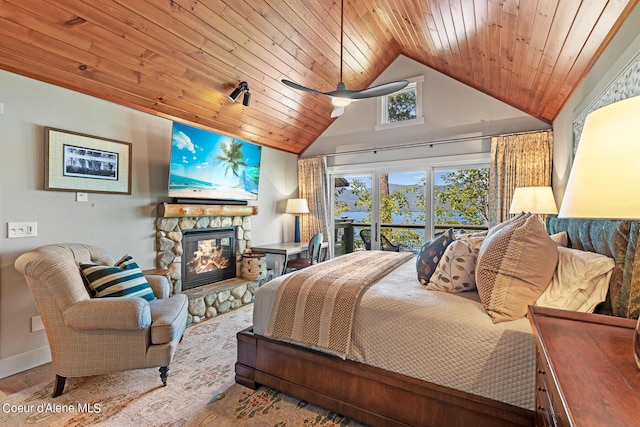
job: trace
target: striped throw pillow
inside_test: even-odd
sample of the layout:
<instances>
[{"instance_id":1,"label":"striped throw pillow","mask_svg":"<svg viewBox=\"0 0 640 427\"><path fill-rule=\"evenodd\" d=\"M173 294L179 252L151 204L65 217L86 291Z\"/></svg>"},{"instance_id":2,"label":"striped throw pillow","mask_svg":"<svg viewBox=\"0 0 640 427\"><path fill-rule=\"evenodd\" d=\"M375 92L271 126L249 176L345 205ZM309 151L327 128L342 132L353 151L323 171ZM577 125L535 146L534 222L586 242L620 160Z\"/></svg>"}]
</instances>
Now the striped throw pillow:
<instances>
[{"instance_id":1,"label":"striped throw pillow","mask_svg":"<svg viewBox=\"0 0 640 427\"><path fill-rule=\"evenodd\" d=\"M90 291L94 297L139 297L148 300L152 300L156 299L155 295L153 291L138 265L128 253L123 257L113 266L108 266L92 264L80 264L81 271L88 284Z\"/></svg>"}]
</instances>

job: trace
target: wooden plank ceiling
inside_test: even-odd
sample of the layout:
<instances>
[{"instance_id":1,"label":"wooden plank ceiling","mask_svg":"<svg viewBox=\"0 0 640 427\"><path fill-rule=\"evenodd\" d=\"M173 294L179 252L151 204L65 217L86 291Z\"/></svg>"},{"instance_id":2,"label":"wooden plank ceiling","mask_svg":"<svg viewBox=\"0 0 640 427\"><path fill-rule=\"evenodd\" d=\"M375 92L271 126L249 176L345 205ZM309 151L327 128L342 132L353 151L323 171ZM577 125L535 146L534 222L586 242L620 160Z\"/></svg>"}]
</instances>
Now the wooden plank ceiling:
<instances>
[{"instance_id":1,"label":"wooden plank ceiling","mask_svg":"<svg viewBox=\"0 0 640 427\"><path fill-rule=\"evenodd\" d=\"M340 54L340 0L325 0L0 0L0 68L172 119L190 122L266 146L300 155L332 122L330 99L289 89L280 82L283 77L324 92L334 90L339 80ZM344 49L344 82L350 90L367 88L400 53L542 120L551 123L638 0L345 0ZM248 81L252 99L249 108L232 102L226 97L240 81Z\"/></svg>"}]
</instances>

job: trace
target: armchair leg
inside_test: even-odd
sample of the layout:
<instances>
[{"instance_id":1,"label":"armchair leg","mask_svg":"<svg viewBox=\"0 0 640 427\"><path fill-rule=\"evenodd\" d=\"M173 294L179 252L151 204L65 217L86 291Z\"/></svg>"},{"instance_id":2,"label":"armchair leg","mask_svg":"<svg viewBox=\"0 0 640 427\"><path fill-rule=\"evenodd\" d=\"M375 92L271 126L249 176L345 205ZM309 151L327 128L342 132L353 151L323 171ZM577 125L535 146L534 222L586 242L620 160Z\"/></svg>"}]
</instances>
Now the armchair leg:
<instances>
[{"instance_id":1,"label":"armchair leg","mask_svg":"<svg viewBox=\"0 0 640 427\"><path fill-rule=\"evenodd\" d=\"M65 385L66 377L61 376L56 374L56 378L55 381L53 394L52 396L53 398L57 397L63 393L64 387Z\"/></svg>"},{"instance_id":2,"label":"armchair leg","mask_svg":"<svg viewBox=\"0 0 640 427\"><path fill-rule=\"evenodd\" d=\"M160 373L160 377L164 386L166 386L166 384L168 376L169 367L168 366L164 366L159 368Z\"/></svg>"}]
</instances>

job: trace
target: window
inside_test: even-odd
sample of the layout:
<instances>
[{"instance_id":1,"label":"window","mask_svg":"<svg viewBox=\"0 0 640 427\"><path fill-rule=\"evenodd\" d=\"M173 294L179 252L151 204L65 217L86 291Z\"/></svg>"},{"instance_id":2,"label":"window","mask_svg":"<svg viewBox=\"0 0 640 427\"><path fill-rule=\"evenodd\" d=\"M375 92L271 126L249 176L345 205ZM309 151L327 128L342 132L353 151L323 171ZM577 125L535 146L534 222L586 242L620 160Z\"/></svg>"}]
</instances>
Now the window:
<instances>
[{"instance_id":1,"label":"window","mask_svg":"<svg viewBox=\"0 0 640 427\"><path fill-rule=\"evenodd\" d=\"M389 250L396 249L417 253L424 243L449 228L471 232L486 230L488 226L488 208L487 201L489 168L485 161L474 161L418 166L409 164L400 169L396 167L364 169L355 173L337 173L332 175L334 200L333 204L336 250L337 255L367 248ZM366 233L371 236L367 242Z\"/></svg>"},{"instance_id":2,"label":"window","mask_svg":"<svg viewBox=\"0 0 640 427\"><path fill-rule=\"evenodd\" d=\"M434 168L433 202L434 231L437 235L449 228L462 229L468 232L486 230L488 225L488 185L489 167L462 167Z\"/></svg>"},{"instance_id":3,"label":"window","mask_svg":"<svg viewBox=\"0 0 640 427\"><path fill-rule=\"evenodd\" d=\"M402 90L386 96L379 98L378 105L378 114L376 130L384 129L414 124L420 124L424 122L422 114L422 83L424 79L422 76L409 79L409 84Z\"/></svg>"},{"instance_id":4,"label":"window","mask_svg":"<svg viewBox=\"0 0 640 427\"><path fill-rule=\"evenodd\" d=\"M416 119L417 117L417 100L415 83L411 83L403 90L388 96L383 101L383 105L387 105L383 112L385 116L383 119L386 123L390 123L407 120Z\"/></svg>"}]
</instances>

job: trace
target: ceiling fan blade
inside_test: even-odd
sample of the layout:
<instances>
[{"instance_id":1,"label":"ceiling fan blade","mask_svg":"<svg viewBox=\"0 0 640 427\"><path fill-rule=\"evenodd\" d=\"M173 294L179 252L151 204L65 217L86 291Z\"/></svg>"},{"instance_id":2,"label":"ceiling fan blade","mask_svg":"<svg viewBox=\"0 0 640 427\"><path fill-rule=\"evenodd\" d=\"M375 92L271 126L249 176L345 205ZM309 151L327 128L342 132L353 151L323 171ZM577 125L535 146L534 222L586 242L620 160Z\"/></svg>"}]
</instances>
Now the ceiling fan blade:
<instances>
[{"instance_id":1,"label":"ceiling fan blade","mask_svg":"<svg viewBox=\"0 0 640 427\"><path fill-rule=\"evenodd\" d=\"M340 81L337 86L336 90L329 92L320 92L316 90L308 88L286 79L282 79L283 83L291 88L315 94L322 94L330 96L334 105L334 109L331 114L332 118L337 117L343 114L346 106L350 102L345 100L355 100L385 96L405 88L409 82L404 80L382 84L373 87L358 91L348 90L342 80L343 76L343 53L344 47L343 43L344 29L343 23L344 19L344 0L342 0L340 9L341 13L340 26ZM336 107L336 100L342 100L343 102L338 102Z\"/></svg>"},{"instance_id":2,"label":"ceiling fan blade","mask_svg":"<svg viewBox=\"0 0 640 427\"><path fill-rule=\"evenodd\" d=\"M361 99L377 97L381 96L385 96L393 93L405 88L409 82L405 80L401 80L399 81L391 82L382 84L372 87L358 91L352 91L353 93L348 97L351 99Z\"/></svg>"},{"instance_id":3,"label":"ceiling fan blade","mask_svg":"<svg viewBox=\"0 0 640 427\"><path fill-rule=\"evenodd\" d=\"M386 83L362 90L347 90L343 82L340 82L336 90L329 92L319 92L331 97L355 100L384 96L395 92L404 88L408 85L408 81L404 80Z\"/></svg>"},{"instance_id":4,"label":"ceiling fan blade","mask_svg":"<svg viewBox=\"0 0 640 427\"><path fill-rule=\"evenodd\" d=\"M280 81L286 85L294 89L308 92L314 94L323 94L325 93L321 92L306 87L291 81L289 80L283 79Z\"/></svg>"},{"instance_id":5,"label":"ceiling fan blade","mask_svg":"<svg viewBox=\"0 0 640 427\"><path fill-rule=\"evenodd\" d=\"M345 109L345 107L339 106L335 106L332 112L330 117L333 118L339 117L340 116L344 113Z\"/></svg>"}]
</instances>

